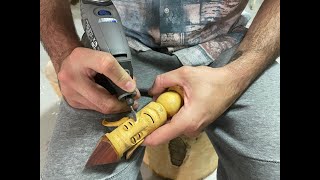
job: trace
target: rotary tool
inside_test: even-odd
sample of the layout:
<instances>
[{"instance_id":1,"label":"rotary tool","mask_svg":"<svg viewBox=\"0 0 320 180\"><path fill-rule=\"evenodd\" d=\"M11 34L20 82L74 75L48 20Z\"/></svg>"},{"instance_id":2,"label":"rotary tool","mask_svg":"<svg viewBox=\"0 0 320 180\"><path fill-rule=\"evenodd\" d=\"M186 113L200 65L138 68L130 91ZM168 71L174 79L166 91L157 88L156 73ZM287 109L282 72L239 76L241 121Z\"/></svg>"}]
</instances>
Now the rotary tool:
<instances>
[{"instance_id":1,"label":"rotary tool","mask_svg":"<svg viewBox=\"0 0 320 180\"><path fill-rule=\"evenodd\" d=\"M85 32L83 38L84 43L85 47L100 51L108 52L114 57L129 75L133 78L133 70L131 62L132 57L123 29L120 17L112 1L110 0L81 0L80 5L81 17L82 25ZM116 85L108 78L102 74L98 73L95 77L95 82L99 84L108 90L112 94L116 94L118 99L121 101L126 101L127 105L130 107L134 117L133 117L136 121L136 113L133 108L134 101L133 97L137 94L135 92L127 92L122 89Z\"/></svg>"}]
</instances>

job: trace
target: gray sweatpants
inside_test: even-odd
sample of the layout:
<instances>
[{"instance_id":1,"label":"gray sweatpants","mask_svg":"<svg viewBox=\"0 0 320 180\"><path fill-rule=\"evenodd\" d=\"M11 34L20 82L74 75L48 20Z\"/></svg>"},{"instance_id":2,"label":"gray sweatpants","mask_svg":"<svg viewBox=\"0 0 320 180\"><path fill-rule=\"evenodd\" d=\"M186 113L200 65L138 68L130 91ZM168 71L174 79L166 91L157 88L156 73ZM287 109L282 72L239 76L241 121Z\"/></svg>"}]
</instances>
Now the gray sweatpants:
<instances>
[{"instance_id":1,"label":"gray sweatpants","mask_svg":"<svg viewBox=\"0 0 320 180\"><path fill-rule=\"evenodd\" d=\"M232 179L236 180L243 179L280 179L280 173L280 99L280 65L275 63L260 76L236 102L216 121L205 129L218 154L219 160L217 175L218 179ZM104 115L96 112L71 108L65 101L61 101L60 110L49 148L47 158L47 162L43 170L42 176L43 180L50 180L54 179L58 180L69 179L73 180L102 179L123 179L127 180L136 179L142 179L139 171L144 153L144 147L140 147L128 161L122 159L119 163L100 166L89 169L84 168L87 160L94 148L99 138L105 133L111 130L101 125L101 121L104 117L110 120L117 120L126 114ZM143 89L147 89L151 87L156 75L178 68L182 65L175 57L153 51L145 52L132 52L133 58L134 75L137 77L137 86ZM228 52L221 55L220 57L225 63L229 60L232 54L233 48ZM150 98L142 97L139 102L141 108L150 101Z\"/></svg>"}]
</instances>

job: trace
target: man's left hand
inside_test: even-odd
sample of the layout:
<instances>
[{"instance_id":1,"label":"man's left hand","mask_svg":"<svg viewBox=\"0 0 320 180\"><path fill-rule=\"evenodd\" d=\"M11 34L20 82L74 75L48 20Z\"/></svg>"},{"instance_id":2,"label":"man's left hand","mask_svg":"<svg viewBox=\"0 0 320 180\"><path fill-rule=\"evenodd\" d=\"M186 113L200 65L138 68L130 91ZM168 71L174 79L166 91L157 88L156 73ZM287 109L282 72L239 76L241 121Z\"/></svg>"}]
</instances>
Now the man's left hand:
<instances>
[{"instance_id":1,"label":"man's left hand","mask_svg":"<svg viewBox=\"0 0 320 180\"><path fill-rule=\"evenodd\" d=\"M240 78L238 77L228 69L223 67L221 68L214 68L203 66L193 67L185 66L180 68L157 76L152 88L150 89L149 94L156 97L166 90L166 88L178 85L182 87L184 91L184 104L178 112L178 113L173 116L172 119L145 138L143 145L154 146L168 142L170 140L183 134L189 137L196 137L204 128L215 120L238 98L245 86L241 84Z\"/></svg>"}]
</instances>

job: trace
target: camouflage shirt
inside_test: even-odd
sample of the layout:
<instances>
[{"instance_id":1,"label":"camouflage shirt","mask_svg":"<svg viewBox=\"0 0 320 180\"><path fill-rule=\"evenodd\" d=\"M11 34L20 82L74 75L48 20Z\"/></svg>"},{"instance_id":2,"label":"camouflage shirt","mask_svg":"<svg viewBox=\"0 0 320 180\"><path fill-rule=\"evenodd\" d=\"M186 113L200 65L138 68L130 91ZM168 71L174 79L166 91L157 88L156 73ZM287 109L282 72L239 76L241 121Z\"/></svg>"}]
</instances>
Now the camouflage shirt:
<instances>
[{"instance_id":1,"label":"camouflage shirt","mask_svg":"<svg viewBox=\"0 0 320 180\"><path fill-rule=\"evenodd\" d=\"M166 52L176 55L183 64L196 66L201 65L208 65L218 57L225 50L232 47L240 42L246 31L245 26L249 19L249 16L240 16L245 8L248 0L113 0L122 20L128 40L129 46L138 51L145 51L151 49L166 49Z\"/></svg>"}]
</instances>

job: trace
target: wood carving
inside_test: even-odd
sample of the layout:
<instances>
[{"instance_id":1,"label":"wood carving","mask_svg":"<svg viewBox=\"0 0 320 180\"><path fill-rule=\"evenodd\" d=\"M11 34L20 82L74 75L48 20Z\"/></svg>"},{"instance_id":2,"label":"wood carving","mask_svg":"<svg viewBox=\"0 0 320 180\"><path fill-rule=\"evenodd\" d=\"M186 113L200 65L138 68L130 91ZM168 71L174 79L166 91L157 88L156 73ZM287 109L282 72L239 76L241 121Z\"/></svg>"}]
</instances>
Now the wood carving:
<instances>
[{"instance_id":1,"label":"wood carving","mask_svg":"<svg viewBox=\"0 0 320 180\"><path fill-rule=\"evenodd\" d=\"M214 148L205 132L202 132L198 137L194 138L189 138L185 136L181 136L176 138L172 140L167 144L161 145L154 147L146 147L146 150L143 162L158 175L164 178L178 180L193 180L202 179L206 177L216 170L218 163L218 157Z\"/></svg>"}]
</instances>

